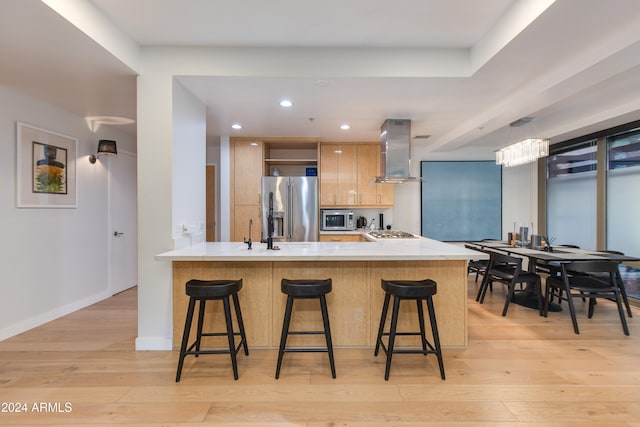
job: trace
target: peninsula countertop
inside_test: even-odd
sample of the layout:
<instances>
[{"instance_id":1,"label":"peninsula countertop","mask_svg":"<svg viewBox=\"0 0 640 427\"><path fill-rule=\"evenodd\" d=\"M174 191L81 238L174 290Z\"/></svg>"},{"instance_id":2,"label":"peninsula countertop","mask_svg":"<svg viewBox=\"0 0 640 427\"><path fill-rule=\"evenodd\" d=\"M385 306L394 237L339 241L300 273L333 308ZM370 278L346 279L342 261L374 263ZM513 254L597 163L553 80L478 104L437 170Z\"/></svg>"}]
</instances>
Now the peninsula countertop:
<instances>
[{"instance_id":1,"label":"peninsula countertop","mask_svg":"<svg viewBox=\"0 0 640 427\"><path fill-rule=\"evenodd\" d=\"M455 245L423 237L412 239L383 239L365 242L296 242L274 243L280 250L267 250L265 243L253 242L251 251L243 242L209 242L197 244L186 248L165 252L155 256L155 260L174 261L382 261L405 260L455 260L488 259L486 254Z\"/></svg>"}]
</instances>

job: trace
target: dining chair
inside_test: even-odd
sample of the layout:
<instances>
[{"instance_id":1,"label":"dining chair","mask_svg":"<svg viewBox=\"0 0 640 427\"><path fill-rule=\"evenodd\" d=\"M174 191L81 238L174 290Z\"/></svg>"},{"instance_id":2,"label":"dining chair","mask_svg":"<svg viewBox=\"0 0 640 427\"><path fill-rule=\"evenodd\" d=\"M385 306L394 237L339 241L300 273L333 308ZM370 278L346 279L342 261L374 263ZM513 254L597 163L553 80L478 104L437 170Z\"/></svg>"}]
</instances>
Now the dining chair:
<instances>
[{"instance_id":1,"label":"dining chair","mask_svg":"<svg viewBox=\"0 0 640 427\"><path fill-rule=\"evenodd\" d=\"M553 294L561 300L567 300L575 334L580 334L573 299L585 297L589 299L588 318L592 318L594 311L596 299L601 298L612 300L616 302L623 330L626 336L629 333L623 308L620 287L621 280L617 261L575 261L561 264L561 277L549 276L546 280L546 292L544 308L544 316L547 316L549 303Z\"/></svg>"},{"instance_id":2,"label":"dining chair","mask_svg":"<svg viewBox=\"0 0 640 427\"><path fill-rule=\"evenodd\" d=\"M624 304L627 311L627 317L633 317L626 290L624 282L620 274L620 281L616 283L618 284L621 292L621 296ZM610 254L623 256L625 255L623 252L614 250L603 250L599 252Z\"/></svg>"},{"instance_id":3,"label":"dining chair","mask_svg":"<svg viewBox=\"0 0 640 427\"><path fill-rule=\"evenodd\" d=\"M489 262L489 260L483 260L480 259L476 260L469 260L468 267L468 274L475 273L475 282L478 282L479 275L484 275ZM487 251L477 247L471 245L465 244L465 248L481 252L487 252Z\"/></svg>"},{"instance_id":4,"label":"dining chair","mask_svg":"<svg viewBox=\"0 0 640 427\"><path fill-rule=\"evenodd\" d=\"M543 301L541 287L541 279L538 274L522 269L522 258L516 257L501 253L489 251L490 258L485 275L475 300L483 304L487 289L491 286L493 282L499 282L505 284L508 289L507 295L501 316L506 316L510 304L513 299L516 285L521 284L534 285L537 296L538 304L538 310L542 316L543 310Z\"/></svg>"}]
</instances>

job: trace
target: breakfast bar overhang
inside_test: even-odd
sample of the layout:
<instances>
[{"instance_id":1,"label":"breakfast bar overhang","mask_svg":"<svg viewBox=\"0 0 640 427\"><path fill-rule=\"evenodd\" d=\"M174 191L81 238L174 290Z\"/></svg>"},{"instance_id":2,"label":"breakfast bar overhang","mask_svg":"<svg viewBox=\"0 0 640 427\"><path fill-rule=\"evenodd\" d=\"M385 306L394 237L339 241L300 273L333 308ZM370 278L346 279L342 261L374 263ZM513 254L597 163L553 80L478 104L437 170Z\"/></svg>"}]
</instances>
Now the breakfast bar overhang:
<instances>
[{"instance_id":1,"label":"breakfast bar overhang","mask_svg":"<svg viewBox=\"0 0 640 427\"><path fill-rule=\"evenodd\" d=\"M188 299L185 294L185 284L188 280L243 279L243 287L239 294L249 346L259 348L276 348L279 343L286 298L281 292L280 285L282 279L333 279L333 290L327 297L334 347L374 347L384 294L380 286L381 280L414 280L431 279L437 282L437 293L434 298L441 343L444 347L467 347L467 264L470 259L488 258L484 254L459 246L425 238L393 241L351 242L319 242L281 243L278 250L267 250L264 244L254 244L252 249L239 242L208 242L156 255L156 260L173 262L173 349L177 348L182 334ZM302 329L321 328L322 321L318 313L317 301L302 301L294 309L295 322ZM398 322L398 331L416 329L416 305L404 307ZM207 307L207 321L219 325L223 321L220 307L212 304ZM311 336L296 336L291 345L308 345L318 338ZM398 345L416 345L412 337L405 337Z\"/></svg>"}]
</instances>

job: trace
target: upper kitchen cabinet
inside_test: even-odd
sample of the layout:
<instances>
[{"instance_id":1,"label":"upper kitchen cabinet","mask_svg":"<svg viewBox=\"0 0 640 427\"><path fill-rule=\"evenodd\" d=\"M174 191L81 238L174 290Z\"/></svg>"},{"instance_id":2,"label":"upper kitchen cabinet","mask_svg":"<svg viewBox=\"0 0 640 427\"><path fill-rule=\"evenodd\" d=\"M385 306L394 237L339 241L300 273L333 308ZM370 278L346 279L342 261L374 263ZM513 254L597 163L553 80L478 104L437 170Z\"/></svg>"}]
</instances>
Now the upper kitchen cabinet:
<instances>
[{"instance_id":1,"label":"upper kitchen cabinet","mask_svg":"<svg viewBox=\"0 0 640 427\"><path fill-rule=\"evenodd\" d=\"M357 177L358 187L358 205L377 205L377 185L374 178L379 175L379 166L380 150L378 145L358 145L357 150L358 160Z\"/></svg>"},{"instance_id":2,"label":"upper kitchen cabinet","mask_svg":"<svg viewBox=\"0 0 640 427\"><path fill-rule=\"evenodd\" d=\"M261 229L261 184L264 159L264 145L262 141L253 139L233 138L231 142L231 188L230 201L231 211L230 219L231 231L230 236L233 241L242 241L243 237L249 237L249 220L253 220L253 230L259 234Z\"/></svg>"},{"instance_id":3,"label":"upper kitchen cabinet","mask_svg":"<svg viewBox=\"0 0 640 427\"><path fill-rule=\"evenodd\" d=\"M373 207L393 207L393 185L375 184L375 177L380 175L380 144L321 144L320 165L320 192L321 206L330 207L334 206Z\"/></svg>"},{"instance_id":4,"label":"upper kitchen cabinet","mask_svg":"<svg viewBox=\"0 0 640 427\"><path fill-rule=\"evenodd\" d=\"M319 174L320 190L320 205L325 207L338 206L357 206L357 146L353 144L321 144L320 153L320 170Z\"/></svg>"},{"instance_id":5,"label":"upper kitchen cabinet","mask_svg":"<svg viewBox=\"0 0 640 427\"><path fill-rule=\"evenodd\" d=\"M376 188L376 206L381 207L393 207L394 203L394 184L375 184ZM376 177L381 175L381 145L377 143L368 146L372 153L375 153L376 167L374 176ZM375 178L371 179L370 183L375 182Z\"/></svg>"},{"instance_id":6,"label":"upper kitchen cabinet","mask_svg":"<svg viewBox=\"0 0 640 427\"><path fill-rule=\"evenodd\" d=\"M261 204L261 184L263 157L263 141L243 140L233 140L233 165L234 163L233 176L234 180L233 184L234 202L241 205Z\"/></svg>"}]
</instances>

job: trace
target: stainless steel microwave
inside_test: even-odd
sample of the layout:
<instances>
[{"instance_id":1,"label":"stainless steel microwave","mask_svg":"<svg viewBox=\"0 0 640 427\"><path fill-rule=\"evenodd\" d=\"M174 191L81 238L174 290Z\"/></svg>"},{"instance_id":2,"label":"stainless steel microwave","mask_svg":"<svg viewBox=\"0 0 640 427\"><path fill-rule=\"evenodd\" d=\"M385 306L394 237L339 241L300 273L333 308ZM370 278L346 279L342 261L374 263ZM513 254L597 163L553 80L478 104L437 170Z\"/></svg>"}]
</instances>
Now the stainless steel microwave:
<instances>
[{"instance_id":1,"label":"stainless steel microwave","mask_svg":"<svg viewBox=\"0 0 640 427\"><path fill-rule=\"evenodd\" d=\"M344 209L323 209L321 212L321 230L326 231L348 231L357 229L353 211Z\"/></svg>"}]
</instances>

